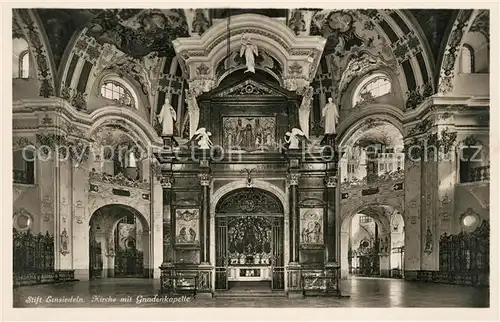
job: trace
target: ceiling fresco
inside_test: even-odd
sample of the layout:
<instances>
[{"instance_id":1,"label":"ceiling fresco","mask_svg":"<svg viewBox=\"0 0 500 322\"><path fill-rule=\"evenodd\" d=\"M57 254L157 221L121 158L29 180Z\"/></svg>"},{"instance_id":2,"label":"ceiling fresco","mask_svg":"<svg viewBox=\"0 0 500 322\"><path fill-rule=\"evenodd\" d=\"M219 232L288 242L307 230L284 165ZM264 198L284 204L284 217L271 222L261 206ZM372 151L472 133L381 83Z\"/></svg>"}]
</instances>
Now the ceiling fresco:
<instances>
[{"instance_id":1,"label":"ceiling fresco","mask_svg":"<svg viewBox=\"0 0 500 322\"><path fill-rule=\"evenodd\" d=\"M72 35L85 26L89 27L88 34L96 38L99 43L110 43L115 45L121 50L133 57L144 56L155 50L161 56L167 56L172 55L171 41L179 37L189 36L190 30L186 16L186 9L42 9L36 9L49 37L56 63L60 61L62 54ZM321 35L328 39L324 54L339 53L341 49L349 50L354 46L361 46L368 41L376 41L376 39L362 39L356 31L360 29L356 24L368 17L372 18L378 14L379 10L343 10L337 11L316 9L314 15L310 30L312 35ZM434 55L437 55L448 25L454 14L454 10L444 10L412 9L405 13L413 15L426 35ZM208 17L197 10L195 15L200 22L194 26L203 25L202 30L206 30L212 19L223 19L235 15L246 13L262 14L271 17L287 17L288 9L209 9ZM373 27L368 24L364 23L367 30Z\"/></svg>"},{"instance_id":2,"label":"ceiling fresco","mask_svg":"<svg viewBox=\"0 0 500 322\"><path fill-rule=\"evenodd\" d=\"M158 10L116 9L112 10L105 10L98 14L90 23L88 30L88 35L92 36L101 44L107 43L112 44L125 53L134 58L139 58L147 55L153 52L157 52L159 57L173 56L173 50L172 41L179 37L185 37L190 36L183 9Z\"/></svg>"},{"instance_id":3,"label":"ceiling fresco","mask_svg":"<svg viewBox=\"0 0 500 322\"><path fill-rule=\"evenodd\" d=\"M447 31L447 29L452 20L457 14L458 10L432 9L410 9L409 11L415 18L424 32L432 51L435 61L437 61L440 50L441 44L443 41Z\"/></svg>"}]
</instances>

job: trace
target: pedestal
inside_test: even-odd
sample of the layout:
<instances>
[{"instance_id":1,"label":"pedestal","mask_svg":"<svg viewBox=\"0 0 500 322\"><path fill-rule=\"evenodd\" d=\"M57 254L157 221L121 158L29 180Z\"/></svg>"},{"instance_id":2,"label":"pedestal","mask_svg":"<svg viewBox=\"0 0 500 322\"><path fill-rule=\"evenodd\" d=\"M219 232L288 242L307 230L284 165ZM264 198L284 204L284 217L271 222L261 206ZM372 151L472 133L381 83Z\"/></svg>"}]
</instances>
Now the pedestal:
<instances>
[{"instance_id":1,"label":"pedestal","mask_svg":"<svg viewBox=\"0 0 500 322\"><path fill-rule=\"evenodd\" d=\"M165 262L159 267L161 271L160 280L160 294L169 294L173 292L173 279L172 279L175 275L175 268L173 263L171 262Z\"/></svg>"},{"instance_id":2,"label":"pedestal","mask_svg":"<svg viewBox=\"0 0 500 322\"><path fill-rule=\"evenodd\" d=\"M212 298L214 292L212 288L213 282L213 277L214 267L207 263L203 263L198 266L198 278L197 293L197 297Z\"/></svg>"},{"instance_id":3,"label":"pedestal","mask_svg":"<svg viewBox=\"0 0 500 322\"><path fill-rule=\"evenodd\" d=\"M292 262L288 264L286 270L287 288L286 293L288 298L299 297L303 297L302 281L301 272L301 268L302 268L300 264L296 262Z\"/></svg>"},{"instance_id":4,"label":"pedestal","mask_svg":"<svg viewBox=\"0 0 500 322\"><path fill-rule=\"evenodd\" d=\"M329 262L325 264L325 277L327 277L326 286L326 293L335 295L339 297L350 297L348 296L344 296L341 294L340 285L341 281L340 276L340 264L336 262Z\"/></svg>"},{"instance_id":5,"label":"pedestal","mask_svg":"<svg viewBox=\"0 0 500 322\"><path fill-rule=\"evenodd\" d=\"M320 141L321 146L328 146L335 147L336 145L336 134L325 134L325 135L321 141L321 143Z\"/></svg>"},{"instance_id":6,"label":"pedestal","mask_svg":"<svg viewBox=\"0 0 500 322\"><path fill-rule=\"evenodd\" d=\"M173 135L168 135L166 136L162 136L163 141L165 149L170 150L175 147L178 147L179 145Z\"/></svg>"}]
</instances>

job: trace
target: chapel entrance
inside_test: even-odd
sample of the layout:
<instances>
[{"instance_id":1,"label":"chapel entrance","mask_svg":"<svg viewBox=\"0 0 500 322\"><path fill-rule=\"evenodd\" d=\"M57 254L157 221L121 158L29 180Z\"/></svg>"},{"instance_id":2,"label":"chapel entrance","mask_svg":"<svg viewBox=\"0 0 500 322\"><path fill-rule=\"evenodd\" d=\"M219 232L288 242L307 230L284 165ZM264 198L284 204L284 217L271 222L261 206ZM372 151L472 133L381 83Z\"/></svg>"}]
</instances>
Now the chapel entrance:
<instances>
[{"instance_id":1,"label":"chapel entrance","mask_svg":"<svg viewBox=\"0 0 500 322\"><path fill-rule=\"evenodd\" d=\"M252 188L244 188L233 191L221 199L216 208L216 289L221 290L253 291L266 290L284 290L284 257L283 253L284 231L283 227L284 213L282 204L276 196L264 190Z\"/></svg>"}]
</instances>

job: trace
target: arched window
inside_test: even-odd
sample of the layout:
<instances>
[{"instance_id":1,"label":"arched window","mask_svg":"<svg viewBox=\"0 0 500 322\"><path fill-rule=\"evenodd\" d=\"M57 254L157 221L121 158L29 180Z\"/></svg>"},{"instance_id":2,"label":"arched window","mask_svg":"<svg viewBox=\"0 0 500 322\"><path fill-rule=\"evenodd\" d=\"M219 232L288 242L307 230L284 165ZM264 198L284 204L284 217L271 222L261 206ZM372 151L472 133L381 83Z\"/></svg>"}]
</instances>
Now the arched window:
<instances>
[{"instance_id":1,"label":"arched window","mask_svg":"<svg viewBox=\"0 0 500 322\"><path fill-rule=\"evenodd\" d=\"M28 78L29 76L29 51L25 51L23 52L22 52L19 58L19 78Z\"/></svg>"},{"instance_id":2,"label":"arched window","mask_svg":"<svg viewBox=\"0 0 500 322\"><path fill-rule=\"evenodd\" d=\"M106 80L101 86L101 95L105 98L116 101L123 105L131 107L136 107L135 100L131 92L123 85L115 81L111 80Z\"/></svg>"},{"instance_id":3,"label":"arched window","mask_svg":"<svg viewBox=\"0 0 500 322\"><path fill-rule=\"evenodd\" d=\"M474 73L474 52L471 46L464 44L461 49L460 56L460 72L463 73Z\"/></svg>"},{"instance_id":4,"label":"arched window","mask_svg":"<svg viewBox=\"0 0 500 322\"><path fill-rule=\"evenodd\" d=\"M391 92L391 83L389 78L386 74L378 73L372 75L368 77L359 84L354 94L353 99L353 107L359 104L370 100L387 94Z\"/></svg>"},{"instance_id":5,"label":"arched window","mask_svg":"<svg viewBox=\"0 0 500 322\"><path fill-rule=\"evenodd\" d=\"M13 78L22 78L24 79L29 78L30 62L30 57L28 44L25 39L19 38L15 38L13 41Z\"/></svg>"},{"instance_id":6,"label":"arched window","mask_svg":"<svg viewBox=\"0 0 500 322\"><path fill-rule=\"evenodd\" d=\"M13 153L13 183L30 184L35 184L35 154L33 150L27 149L21 149L23 150L18 150Z\"/></svg>"}]
</instances>

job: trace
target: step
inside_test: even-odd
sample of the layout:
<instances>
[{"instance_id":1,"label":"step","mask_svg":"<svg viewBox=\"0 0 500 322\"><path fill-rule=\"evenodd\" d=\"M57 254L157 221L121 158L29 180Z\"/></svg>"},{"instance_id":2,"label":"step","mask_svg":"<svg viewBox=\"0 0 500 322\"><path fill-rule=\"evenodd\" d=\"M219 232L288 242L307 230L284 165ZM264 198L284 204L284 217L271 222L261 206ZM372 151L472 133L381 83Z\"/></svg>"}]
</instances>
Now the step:
<instances>
[{"instance_id":1,"label":"step","mask_svg":"<svg viewBox=\"0 0 500 322\"><path fill-rule=\"evenodd\" d=\"M278 292L260 291L222 291L220 292L216 292L214 296L216 298L232 299L249 298L273 298L286 297L286 293L282 291Z\"/></svg>"}]
</instances>

